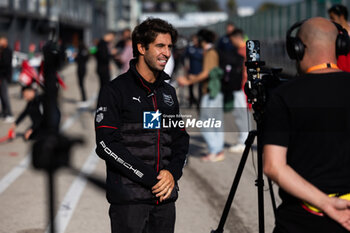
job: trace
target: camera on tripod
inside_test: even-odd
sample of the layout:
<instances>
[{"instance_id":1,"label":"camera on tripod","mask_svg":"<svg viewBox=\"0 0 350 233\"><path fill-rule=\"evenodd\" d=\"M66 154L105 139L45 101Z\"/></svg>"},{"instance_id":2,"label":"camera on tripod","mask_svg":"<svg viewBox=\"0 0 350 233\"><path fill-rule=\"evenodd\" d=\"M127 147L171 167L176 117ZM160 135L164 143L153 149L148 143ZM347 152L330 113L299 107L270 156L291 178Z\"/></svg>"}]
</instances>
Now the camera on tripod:
<instances>
[{"instance_id":1,"label":"camera on tripod","mask_svg":"<svg viewBox=\"0 0 350 233\"><path fill-rule=\"evenodd\" d=\"M232 185L218 226L216 230L211 231L211 233L223 233L225 223L233 201L248 155L255 138L257 138L257 164L258 162L257 171L257 178L255 181L258 191L258 207L259 229L259 233L265 233L264 224L264 196L263 192L264 182L263 175L262 144L263 121L264 111L270 90L278 86L283 80L280 76L282 69L269 69L263 68L265 62L260 60L260 42L256 40L248 40L246 43L246 53L247 61L245 64L247 71L248 78L244 89L248 98L248 102L251 103L254 111L253 115L257 125L255 130L250 131L248 137L245 142L245 148L241 159ZM268 180L272 206L275 214L276 211L276 204L271 180Z\"/></svg>"},{"instance_id":2,"label":"camera on tripod","mask_svg":"<svg viewBox=\"0 0 350 233\"><path fill-rule=\"evenodd\" d=\"M247 61L244 63L247 68L247 72L248 78L244 88L249 103L251 103L255 112L254 116L256 121L261 121L261 117L257 117L263 113L265 104L266 104L268 98L268 94L270 90L278 86L283 80L280 76L283 68L275 68L269 69L264 67L266 62L260 60L260 42L257 40L248 40L246 43L246 51Z\"/></svg>"}]
</instances>

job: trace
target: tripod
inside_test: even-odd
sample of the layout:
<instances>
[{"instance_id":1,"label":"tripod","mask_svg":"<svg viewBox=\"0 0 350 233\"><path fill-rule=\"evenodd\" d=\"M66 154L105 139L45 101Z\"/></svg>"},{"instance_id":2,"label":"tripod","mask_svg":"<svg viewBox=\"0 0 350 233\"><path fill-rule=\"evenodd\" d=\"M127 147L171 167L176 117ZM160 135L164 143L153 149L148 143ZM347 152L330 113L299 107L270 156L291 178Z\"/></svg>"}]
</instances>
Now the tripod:
<instances>
[{"instance_id":1,"label":"tripod","mask_svg":"<svg viewBox=\"0 0 350 233\"><path fill-rule=\"evenodd\" d=\"M78 174L86 179L91 183L105 191L105 182L88 174L84 174L69 164L70 152L71 148L76 144L84 142L80 139L69 138L59 132L59 127L60 113L57 102L57 98L56 71L60 64L60 59L62 55L55 41L48 41L43 48L43 52L45 60L44 65L44 80L45 78L44 93L45 97L43 119L41 127L43 130L32 146L32 158L33 168L46 171L47 177L48 214L50 229L50 233L55 233L56 229L54 220L55 208L55 175L57 170L62 167L70 168L69 169L71 173Z\"/></svg>"},{"instance_id":2,"label":"tripod","mask_svg":"<svg viewBox=\"0 0 350 233\"><path fill-rule=\"evenodd\" d=\"M245 148L237 170L233 183L222 214L218 227L216 230L211 231L211 233L223 233L224 226L230 210L237 188L244 169L245 164L247 159L252 145L257 136L257 145L258 151L257 155L258 167L258 175L257 180L254 182L258 189L258 209L259 229L259 233L264 233L264 207L263 200L264 196L263 191L264 184L263 175L263 168L262 153L261 138L259 134L259 121L258 124L257 130L250 131L248 136L245 142ZM274 214L276 211L276 207L274 194L273 192L271 180L268 180L270 190L270 194L272 202Z\"/></svg>"}]
</instances>

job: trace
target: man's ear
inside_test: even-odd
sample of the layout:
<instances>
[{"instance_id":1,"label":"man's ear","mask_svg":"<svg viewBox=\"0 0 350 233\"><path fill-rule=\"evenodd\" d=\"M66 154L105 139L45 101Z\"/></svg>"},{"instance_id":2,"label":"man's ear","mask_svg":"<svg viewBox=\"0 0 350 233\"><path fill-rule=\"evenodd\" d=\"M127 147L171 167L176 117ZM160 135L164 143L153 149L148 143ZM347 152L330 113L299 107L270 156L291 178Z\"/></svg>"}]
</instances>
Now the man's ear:
<instances>
[{"instance_id":1,"label":"man's ear","mask_svg":"<svg viewBox=\"0 0 350 233\"><path fill-rule=\"evenodd\" d=\"M144 55L146 50L144 46L140 43L138 45L137 43L137 48L139 53L141 54L139 55Z\"/></svg>"}]
</instances>

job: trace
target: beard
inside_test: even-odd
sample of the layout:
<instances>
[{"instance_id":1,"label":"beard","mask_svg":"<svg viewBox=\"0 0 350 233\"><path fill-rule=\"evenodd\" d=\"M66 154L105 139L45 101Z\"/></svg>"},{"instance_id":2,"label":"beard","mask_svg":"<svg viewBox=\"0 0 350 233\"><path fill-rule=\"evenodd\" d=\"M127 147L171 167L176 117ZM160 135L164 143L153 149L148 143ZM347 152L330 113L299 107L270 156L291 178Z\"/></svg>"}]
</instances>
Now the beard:
<instances>
[{"instance_id":1,"label":"beard","mask_svg":"<svg viewBox=\"0 0 350 233\"><path fill-rule=\"evenodd\" d=\"M158 59L157 57L153 57L146 55L144 57L145 62L151 71L155 73L156 72L160 72L164 70L165 66L166 65L162 66L163 65L158 64Z\"/></svg>"}]
</instances>

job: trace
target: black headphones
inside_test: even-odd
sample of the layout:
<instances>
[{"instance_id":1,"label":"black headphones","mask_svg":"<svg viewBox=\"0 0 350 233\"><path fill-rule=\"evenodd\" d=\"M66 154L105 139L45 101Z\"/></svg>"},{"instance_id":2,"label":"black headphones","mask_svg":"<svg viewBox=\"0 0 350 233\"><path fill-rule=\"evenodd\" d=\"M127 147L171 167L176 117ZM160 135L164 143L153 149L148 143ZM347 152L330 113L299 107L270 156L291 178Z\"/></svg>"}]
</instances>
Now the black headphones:
<instances>
[{"instance_id":1,"label":"black headphones","mask_svg":"<svg viewBox=\"0 0 350 233\"><path fill-rule=\"evenodd\" d=\"M292 37L291 34L293 30L301 26L305 21L304 19L303 21L295 23L287 32L286 39L286 47L288 55L291 59L299 60L299 62L303 58L305 50L305 46L299 37ZM342 55L346 55L349 53L350 49L350 39L348 33L342 26L337 23L333 22L334 24L337 28L339 33L336 40L336 54L337 56Z\"/></svg>"}]
</instances>

